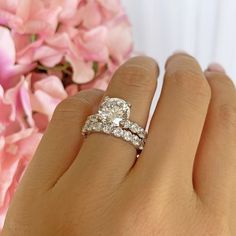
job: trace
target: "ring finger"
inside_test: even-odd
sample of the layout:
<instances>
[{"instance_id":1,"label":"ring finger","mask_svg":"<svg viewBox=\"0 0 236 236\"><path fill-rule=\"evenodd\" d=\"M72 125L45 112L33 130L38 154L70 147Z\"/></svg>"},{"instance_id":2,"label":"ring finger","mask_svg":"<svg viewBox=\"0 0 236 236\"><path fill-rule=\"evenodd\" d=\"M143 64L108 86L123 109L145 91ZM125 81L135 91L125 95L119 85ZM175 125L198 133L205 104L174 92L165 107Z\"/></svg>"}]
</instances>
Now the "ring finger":
<instances>
[{"instance_id":1,"label":"ring finger","mask_svg":"<svg viewBox=\"0 0 236 236\"><path fill-rule=\"evenodd\" d=\"M70 180L72 179L78 180L78 174L86 179L89 174L89 179L97 179L104 184L104 179L108 181L107 183L114 185L120 182L128 172L136 160L136 150L130 143L126 142L120 138L116 138L112 136L99 133L93 133L86 139L76 159L68 172L68 176ZM131 59L117 70L104 96L108 96L112 98L121 98L128 102L132 105L131 109L130 120L134 121L144 128L146 125L152 100L156 89L157 80L156 79L159 72L157 64L153 59L146 57L136 57Z\"/></svg>"}]
</instances>

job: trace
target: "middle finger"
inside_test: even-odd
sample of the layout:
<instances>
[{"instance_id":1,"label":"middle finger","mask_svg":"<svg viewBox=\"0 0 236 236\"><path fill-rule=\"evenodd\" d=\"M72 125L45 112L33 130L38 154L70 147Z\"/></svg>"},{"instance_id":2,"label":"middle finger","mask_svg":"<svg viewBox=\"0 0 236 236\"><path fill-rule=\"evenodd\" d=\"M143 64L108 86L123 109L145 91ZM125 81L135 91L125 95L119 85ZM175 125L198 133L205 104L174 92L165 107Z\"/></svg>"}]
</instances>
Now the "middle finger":
<instances>
[{"instance_id":1,"label":"middle finger","mask_svg":"<svg viewBox=\"0 0 236 236\"><path fill-rule=\"evenodd\" d=\"M192 57L186 54L174 54L168 61L166 65L166 71L163 89L160 100L158 104L151 123L148 140L142 156L138 161L134 169L140 167L155 183L155 180L165 179L165 183L170 180L176 185L176 181L181 181L188 184L180 186L192 186L192 173L194 160L206 117L211 96L211 92L210 87L197 61Z\"/></svg>"}]
</instances>

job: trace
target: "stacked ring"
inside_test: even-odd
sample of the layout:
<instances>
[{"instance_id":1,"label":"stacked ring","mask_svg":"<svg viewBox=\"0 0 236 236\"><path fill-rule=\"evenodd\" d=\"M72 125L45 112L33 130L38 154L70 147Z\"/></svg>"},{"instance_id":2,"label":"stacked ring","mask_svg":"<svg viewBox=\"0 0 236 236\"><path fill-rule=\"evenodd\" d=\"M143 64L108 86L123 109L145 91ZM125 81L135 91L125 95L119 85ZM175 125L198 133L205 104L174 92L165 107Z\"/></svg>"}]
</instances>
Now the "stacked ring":
<instances>
[{"instance_id":1,"label":"stacked ring","mask_svg":"<svg viewBox=\"0 0 236 236\"><path fill-rule=\"evenodd\" d=\"M82 135L87 136L92 133L102 133L111 135L115 137L121 138L126 141L132 144L138 151L142 151L144 147L146 138L147 137L147 133L144 128L140 127L137 123L129 120L131 105L124 100L119 98L115 98L105 97L105 98L100 107L97 113L88 117L86 122L82 130Z\"/></svg>"}]
</instances>

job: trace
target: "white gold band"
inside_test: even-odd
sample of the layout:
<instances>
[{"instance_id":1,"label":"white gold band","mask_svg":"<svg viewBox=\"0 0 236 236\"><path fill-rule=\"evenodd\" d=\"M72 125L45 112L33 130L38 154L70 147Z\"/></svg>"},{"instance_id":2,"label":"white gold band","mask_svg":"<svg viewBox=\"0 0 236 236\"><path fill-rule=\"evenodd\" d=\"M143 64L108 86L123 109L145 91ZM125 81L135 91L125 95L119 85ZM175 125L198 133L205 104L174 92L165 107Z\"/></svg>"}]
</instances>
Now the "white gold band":
<instances>
[{"instance_id":1,"label":"white gold band","mask_svg":"<svg viewBox=\"0 0 236 236\"><path fill-rule=\"evenodd\" d=\"M89 119L83 128L82 133L85 137L86 136L92 133L102 133L111 135L118 138L121 138L126 141L129 142L134 145L137 150L143 150L145 141L136 135L131 133L131 131L122 129L121 127L113 126L110 124L108 125L98 121L94 121Z\"/></svg>"}]
</instances>

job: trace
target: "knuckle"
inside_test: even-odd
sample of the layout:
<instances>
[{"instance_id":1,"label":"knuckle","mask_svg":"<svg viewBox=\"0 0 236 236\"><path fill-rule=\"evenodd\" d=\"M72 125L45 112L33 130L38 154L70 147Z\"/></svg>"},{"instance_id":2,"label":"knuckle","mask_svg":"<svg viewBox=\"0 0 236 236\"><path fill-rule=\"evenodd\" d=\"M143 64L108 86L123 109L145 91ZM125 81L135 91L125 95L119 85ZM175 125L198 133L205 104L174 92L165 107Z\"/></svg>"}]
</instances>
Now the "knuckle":
<instances>
[{"instance_id":1,"label":"knuckle","mask_svg":"<svg viewBox=\"0 0 236 236\"><path fill-rule=\"evenodd\" d=\"M119 77L119 80L121 84L125 85L128 89L132 88L137 89L144 91L148 91L147 90L151 91L155 90L157 82L156 79L152 78L155 76L150 75L150 73L149 69L144 66L140 65L134 65L130 64L132 65L126 65L125 68L119 68L121 69L117 71L117 77Z\"/></svg>"},{"instance_id":2,"label":"knuckle","mask_svg":"<svg viewBox=\"0 0 236 236\"><path fill-rule=\"evenodd\" d=\"M191 103L195 104L197 103L198 104L204 101L209 101L211 96L211 91L210 87L208 83L204 78L202 74L194 71L177 70L177 71L171 73L171 74L167 72L166 77L167 81L173 85L181 95L185 97L185 99Z\"/></svg>"}]
</instances>

